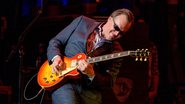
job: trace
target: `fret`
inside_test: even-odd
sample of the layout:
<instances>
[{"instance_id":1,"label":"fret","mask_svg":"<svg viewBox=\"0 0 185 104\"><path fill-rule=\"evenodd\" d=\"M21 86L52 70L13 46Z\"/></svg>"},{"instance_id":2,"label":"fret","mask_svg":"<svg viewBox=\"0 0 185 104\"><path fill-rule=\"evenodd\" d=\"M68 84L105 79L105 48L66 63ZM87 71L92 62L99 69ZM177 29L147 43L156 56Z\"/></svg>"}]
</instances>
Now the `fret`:
<instances>
[{"instance_id":1,"label":"fret","mask_svg":"<svg viewBox=\"0 0 185 104\"><path fill-rule=\"evenodd\" d=\"M92 58L88 59L87 58L88 63L93 63L94 62Z\"/></svg>"},{"instance_id":2,"label":"fret","mask_svg":"<svg viewBox=\"0 0 185 104\"><path fill-rule=\"evenodd\" d=\"M112 57L119 57L119 54L113 54Z\"/></svg>"},{"instance_id":3,"label":"fret","mask_svg":"<svg viewBox=\"0 0 185 104\"><path fill-rule=\"evenodd\" d=\"M101 57L103 61L104 60L107 58L104 56Z\"/></svg>"},{"instance_id":4,"label":"fret","mask_svg":"<svg viewBox=\"0 0 185 104\"><path fill-rule=\"evenodd\" d=\"M99 59L101 58L98 57L94 58L95 63L96 62L101 60Z\"/></svg>"}]
</instances>

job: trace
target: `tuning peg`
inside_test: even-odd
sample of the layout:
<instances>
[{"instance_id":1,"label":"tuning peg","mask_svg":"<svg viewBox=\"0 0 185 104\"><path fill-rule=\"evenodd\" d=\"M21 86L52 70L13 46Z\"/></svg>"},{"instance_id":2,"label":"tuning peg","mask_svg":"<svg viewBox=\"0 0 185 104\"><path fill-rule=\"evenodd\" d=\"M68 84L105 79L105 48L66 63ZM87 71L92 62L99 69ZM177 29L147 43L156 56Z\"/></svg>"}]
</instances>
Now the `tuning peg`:
<instances>
[{"instance_id":1,"label":"tuning peg","mask_svg":"<svg viewBox=\"0 0 185 104\"><path fill-rule=\"evenodd\" d=\"M147 58L144 58L144 61L147 61Z\"/></svg>"},{"instance_id":2,"label":"tuning peg","mask_svg":"<svg viewBox=\"0 0 185 104\"><path fill-rule=\"evenodd\" d=\"M143 61L143 58L141 56L140 61Z\"/></svg>"},{"instance_id":3,"label":"tuning peg","mask_svg":"<svg viewBox=\"0 0 185 104\"><path fill-rule=\"evenodd\" d=\"M148 49L145 49L145 53L146 53L148 57L150 53Z\"/></svg>"},{"instance_id":4,"label":"tuning peg","mask_svg":"<svg viewBox=\"0 0 185 104\"><path fill-rule=\"evenodd\" d=\"M138 57L137 58L136 56L135 61L138 61Z\"/></svg>"}]
</instances>

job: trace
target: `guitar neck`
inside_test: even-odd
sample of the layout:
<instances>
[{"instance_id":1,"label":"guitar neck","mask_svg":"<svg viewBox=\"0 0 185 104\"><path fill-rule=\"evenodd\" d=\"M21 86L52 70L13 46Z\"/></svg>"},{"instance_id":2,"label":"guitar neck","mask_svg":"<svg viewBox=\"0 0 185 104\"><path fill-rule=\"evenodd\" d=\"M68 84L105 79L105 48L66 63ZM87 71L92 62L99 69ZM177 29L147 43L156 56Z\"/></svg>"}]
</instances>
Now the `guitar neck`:
<instances>
[{"instance_id":1,"label":"guitar neck","mask_svg":"<svg viewBox=\"0 0 185 104\"><path fill-rule=\"evenodd\" d=\"M135 55L136 53L136 51L125 51L123 52L122 52L110 54L99 56L87 59L88 63L93 63L97 62L104 61L117 58L123 57L131 55Z\"/></svg>"}]
</instances>

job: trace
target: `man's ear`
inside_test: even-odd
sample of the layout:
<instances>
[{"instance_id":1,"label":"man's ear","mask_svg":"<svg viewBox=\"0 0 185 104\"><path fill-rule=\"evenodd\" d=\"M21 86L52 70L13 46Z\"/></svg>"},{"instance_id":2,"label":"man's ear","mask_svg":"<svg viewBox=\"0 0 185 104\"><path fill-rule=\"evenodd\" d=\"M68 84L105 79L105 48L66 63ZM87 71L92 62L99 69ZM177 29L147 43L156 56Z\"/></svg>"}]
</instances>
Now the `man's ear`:
<instances>
[{"instance_id":1,"label":"man's ear","mask_svg":"<svg viewBox=\"0 0 185 104\"><path fill-rule=\"evenodd\" d=\"M128 29L130 29L132 25L132 23L131 21L128 25Z\"/></svg>"},{"instance_id":2,"label":"man's ear","mask_svg":"<svg viewBox=\"0 0 185 104\"><path fill-rule=\"evenodd\" d=\"M108 20L111 20L113 18L110 16L109 15Z\"/></svg>"},{"instance_id":3,"label":"man's ear","mask_svg":"<svg viewBox=\"0 0 185 104\"><path fill-rule=\"evenodd\" d=\"M125 30L126 33L131 27L133 25L131 21L130 24L129 22L126 26L126 30L125 28L126 32Z\"/></svg>"}]
</instances>

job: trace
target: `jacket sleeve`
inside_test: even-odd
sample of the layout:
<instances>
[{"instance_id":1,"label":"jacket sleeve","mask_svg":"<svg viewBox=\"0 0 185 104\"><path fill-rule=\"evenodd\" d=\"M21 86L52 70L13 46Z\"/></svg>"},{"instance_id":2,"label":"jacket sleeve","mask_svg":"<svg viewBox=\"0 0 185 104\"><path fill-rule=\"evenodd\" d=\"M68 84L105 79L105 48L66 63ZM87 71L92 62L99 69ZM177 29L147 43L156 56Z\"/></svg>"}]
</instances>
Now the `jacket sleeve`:
<instances>
[{"instance_id":1,"label":"jacket sleeve","mask_svg":"<svg viewBox=\"0 0 185 104\"><path fill-rule=\"evenodd\" d=\"M63 47L64 49L65 44L67 44L67 42L70 37L78 25L82 17L83 16L80 16L75 19L66 27L54 37L49 41L49 44L47 50L47 55L50 65L51 63L51 61L53 57L57 55L62 56L63 51L61 51Z\"/></svg>"}]
</instances>

